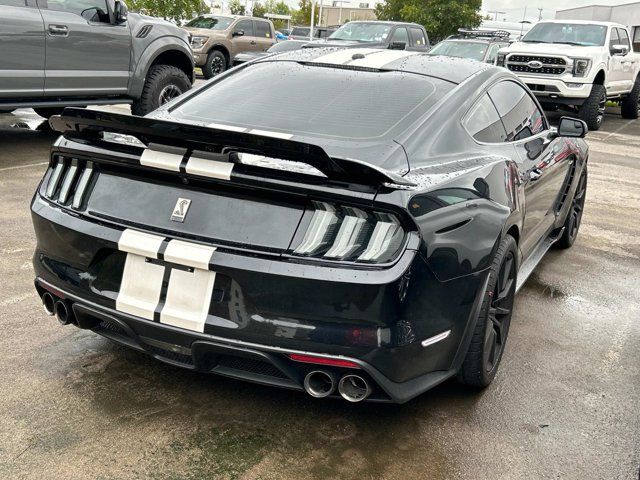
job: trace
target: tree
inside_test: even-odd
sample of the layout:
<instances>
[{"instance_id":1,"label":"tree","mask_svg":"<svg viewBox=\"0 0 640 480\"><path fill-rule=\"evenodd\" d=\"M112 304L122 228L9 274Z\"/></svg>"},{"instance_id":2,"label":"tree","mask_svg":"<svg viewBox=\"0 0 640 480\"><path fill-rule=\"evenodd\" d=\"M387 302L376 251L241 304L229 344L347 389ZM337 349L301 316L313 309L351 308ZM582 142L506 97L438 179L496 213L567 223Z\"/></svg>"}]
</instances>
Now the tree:
<instances>
[{"instance_id":1,"label":"tree","mask_svg":"<svg viewBox=\"0 0 640 480\"><path fill-rule=\"evenodd\" d=\"M232 15L245 15L245 6L240 3L240 0L230 0L229 5L229 9Z\"/></svg>"},{"instance_id":2,"label":"tree","mask_svg":"<svg viewBox=\"0 0 640 480\"><path fill-rule=\"evenodd\" d=\"M191 18L199 14L206 13L209 9L203 0L129 0L127 3L131 11L138 12L148 15L159 17L179 23L183 20Z\"/></svg>"},{"instance_id":3,"label":"tree","mask_svg":"<svg viewBox=\"0 0 640 480\"><path fill-rule=\"evenodd\" d=\"M375 9L377 17L381 20L405 21L418 23L423 25L427 31L433 43L457 32L458 28L474 28L480 25L482 18L479 12L482 4L482 0L385 0L384 3L378 4Z\"/></svg>"},{"instance_id":4,"label":"tree","mask_svg":"<svg viewBox=\"0 0 640 480\"><path fill-rule=\"evenodd\" d=\"M295 25L310 25L312 5L310 0L300 0L299 5L299 9L292 12L292 20ZM318 25L319 8L315 8L314 25Z\"/></svg>"},{"instance_id":5,"label":"tree","mask_svg":"<svg viewBox=\"0 0 640 480\"><path fill-rule=\"evenodd\" d=\"M263 5L259 2L255 2L253 6L252 12L252 16L255 17L263 17L267 13L271 13L267 10L266 6Z\"/></svg>"}]
</instances>

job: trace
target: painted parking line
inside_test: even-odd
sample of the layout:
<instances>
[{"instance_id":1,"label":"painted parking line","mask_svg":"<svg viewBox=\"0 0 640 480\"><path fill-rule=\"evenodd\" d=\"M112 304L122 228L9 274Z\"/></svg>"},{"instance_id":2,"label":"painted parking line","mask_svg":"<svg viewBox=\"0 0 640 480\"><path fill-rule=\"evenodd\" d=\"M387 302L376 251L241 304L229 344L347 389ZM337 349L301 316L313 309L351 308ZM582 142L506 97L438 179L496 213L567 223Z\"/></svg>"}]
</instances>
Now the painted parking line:
<instances>
[{"instance_id":1,"label":"painted parking line","mask_svg":"<svg viewBox=\"0 0 640 480\"><path fill-rule=\"evenodd\" d=\"M24 165L0 168L0 172L2 172L14 170L23 169L40 166L48 165L50 163L48 162L39 162L39 163Z\"/></svg>"}]
</instances>

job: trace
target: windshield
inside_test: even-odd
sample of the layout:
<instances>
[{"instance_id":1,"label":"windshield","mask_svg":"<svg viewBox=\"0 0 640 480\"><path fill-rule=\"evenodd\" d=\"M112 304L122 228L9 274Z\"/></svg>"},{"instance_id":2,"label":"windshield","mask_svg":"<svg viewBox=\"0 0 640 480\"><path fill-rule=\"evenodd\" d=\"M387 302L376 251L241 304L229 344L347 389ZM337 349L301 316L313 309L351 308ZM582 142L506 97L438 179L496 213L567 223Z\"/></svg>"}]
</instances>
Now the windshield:
<instances>
[{"instance_id":1,"label":"windshield","mask_svg":"<svg viewBox=\"0 0 640 480\"><path fill-rule=\"evenodd\" d=\"M205 17L201 16L194 19L187 23L186 27L200 28L205 29L220 30L224 30L228 28L234 19L231 17Z\"/></svg>"},{"instance_id":2,"label":"windshield","mask_svg":"<svg viewBox=\"0 0 640 480\"><path fill-rule=\"evenodd\" d=\"M350 22L341 27L328 37L331 40L341 40L363 42L383 42L387 37L391 29L391 25L376 23Z\"/></svg>"},{"instance_id":3,"label":"windshield","mask_svg":"<svg viewBox=\"0 0 640 480\"><path fill-rule=\"evenodd\" d=\"M209 124L221 124L244 129L248 128L309 137L333 137L348 141L385 138L403 132L451 89L453 85L443 80L396 71L376 72L312 66L290 61L271 61L255 64L210 84L198 93L170 111L170 115L177 119Z\"/></svg>"},{"instance_id":4,"label":"windshield","mask_svg":"<svg viewBox=\"0 0 640 480\"><path fill-rule=\"evenodd\" d=\"M483 61L488 47L488 43L482 42L449 41L442 41L431 49L429 52L430 55L445 55L449 56L473 59Z\"/></svg>"},{"instance_id":5,"label":"windshield","mask_svg":"<svg viewBox=\"0 0 640 480\"><path fill-rule=\"evenodd\" d=\"M538 23L525 35L522 41L528 43L538 43L567 44L581 46L604 46L608 27L600 25L561 23Z\"/></svg>"}]
</instances>

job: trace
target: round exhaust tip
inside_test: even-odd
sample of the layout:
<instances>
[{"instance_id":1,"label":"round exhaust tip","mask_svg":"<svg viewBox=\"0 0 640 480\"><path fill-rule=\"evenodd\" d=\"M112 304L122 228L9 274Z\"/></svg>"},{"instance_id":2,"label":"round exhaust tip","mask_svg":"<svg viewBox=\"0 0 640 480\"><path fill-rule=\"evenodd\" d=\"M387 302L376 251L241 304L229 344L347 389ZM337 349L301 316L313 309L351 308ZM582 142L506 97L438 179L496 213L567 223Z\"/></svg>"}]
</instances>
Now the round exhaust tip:
<instances>
[{"instance_id":1,"label":"round exhaust tip","mask_svg":"<svg viewBox=\"0 0 640 480\"><path fill-rule=\"evenodd\" d=\"M55 314L55 300L52 295L51 293L46 292L42 295L42 299L43 307L44 311L47 315L52 316Z\"/></svg>"},{"instance_id":2,"label":"round exhaust tip","mask_svg":"<svg viewBox=\"0 0 640 480\"><path fill-rule=\"evenodd\" d=\"M71 323L71 315L69 309L67 305L64 301L57 301L55 304L55 313L56 317L60 324L67 325Z\"/></svg>"},{"instance_id":3,"label":"round exhaust tip","mask_svg":"<svg viewBox=\"0 0 640 480\"><path fill-rule=\"evenodd\" d=\"M348 374L341 377L338 387L339 393L347 401L356 403L365 400L372 392L371 386L367 380L359 375Z\"/></svg>"},{"instance_id":4,"label":"round exhaust tip","mask_svg":"<svg viewBox=\"0 0 640 480\"><path fill-rule=\"evenodd\" d=\"M307 393L313 397L318 398L324 398L330 395L335 391L336 385L335 376L328 372L319 370L309 372L305 377L304 382L304 388Z\"/></svg>"}]
</instances>

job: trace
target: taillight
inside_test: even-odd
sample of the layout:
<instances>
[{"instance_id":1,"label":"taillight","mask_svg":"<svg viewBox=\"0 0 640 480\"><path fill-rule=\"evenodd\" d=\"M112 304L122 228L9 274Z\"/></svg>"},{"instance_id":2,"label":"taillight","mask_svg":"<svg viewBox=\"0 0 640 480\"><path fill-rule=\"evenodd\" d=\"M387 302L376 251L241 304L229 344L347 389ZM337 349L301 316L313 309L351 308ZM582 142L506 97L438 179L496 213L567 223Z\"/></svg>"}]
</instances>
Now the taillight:
<instances>
[{"instance_id":1,"label":"taillight","mask_svg":"<svg viewBox=\"0 0 640 480\"><path fill-rule=\"evenodd\" d=\"M75 209L80 209L84 201L85 194L90 184L93 171L93 163L76 159L71 159L58 156L54 158L52 166L52 171L45 189L45 197L62 205L68 205Z\"/></svg>"},{"instance_id":2,"label":"taillight","mask_svg":"<svg viewBox=\"0 0 640 480\"><path fill-rule=\"evenodd\" d=\"M326 202L312 201L313 214L302 240L293 250L294 255L332 260L361 262L366 263L386 263L396 257L405 237L405 232L400 222L393 214L385 212L368 212L360 208L348 206L336 206Z\"/></svg>"}]
</instances>

